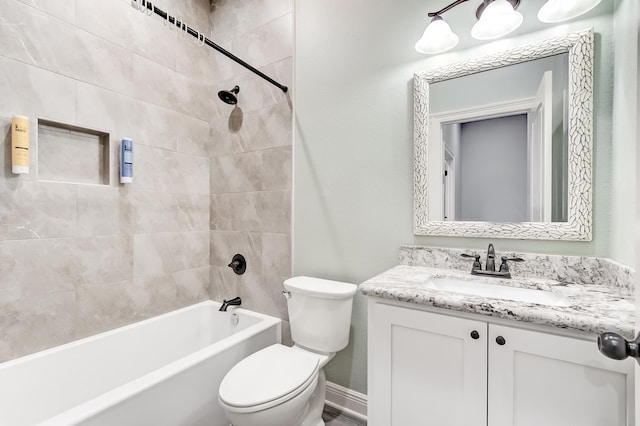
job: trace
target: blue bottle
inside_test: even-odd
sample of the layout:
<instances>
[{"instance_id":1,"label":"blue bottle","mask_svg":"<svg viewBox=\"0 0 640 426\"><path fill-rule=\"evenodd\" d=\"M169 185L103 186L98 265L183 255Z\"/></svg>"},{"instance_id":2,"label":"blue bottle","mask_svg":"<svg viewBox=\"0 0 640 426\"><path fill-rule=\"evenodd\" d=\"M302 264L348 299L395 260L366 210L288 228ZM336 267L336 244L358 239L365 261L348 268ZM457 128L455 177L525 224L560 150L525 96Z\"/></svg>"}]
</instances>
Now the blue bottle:
<instances>
[{"instance_id":1,"label":"blue bottle","mask_svg":"<svg viewBox=\"0 0 640 426\"><path fill-rule=\"evenodd\" d=\"M120 169L120 183L131 183L133 178L133 143L132 139L128 138L123 138L121 142Z\"/></svg>"}]
</instances>

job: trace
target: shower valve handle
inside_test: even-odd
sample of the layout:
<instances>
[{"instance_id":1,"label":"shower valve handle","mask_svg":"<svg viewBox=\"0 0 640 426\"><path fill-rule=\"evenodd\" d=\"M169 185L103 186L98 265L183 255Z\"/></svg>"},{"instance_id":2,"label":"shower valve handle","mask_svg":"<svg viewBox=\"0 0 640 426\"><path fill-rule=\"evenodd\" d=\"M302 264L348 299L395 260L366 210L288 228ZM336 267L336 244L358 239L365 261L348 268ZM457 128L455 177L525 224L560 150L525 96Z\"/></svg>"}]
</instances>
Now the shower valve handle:
<instances>
[{"instance_id":1,"label":"shower valve handle","mask_svg":"<svg viewBox=\"0 0 640 426\"><path fill-rule=\"evenodd\" d=\"M246 269L246 261L243 255L239 254L235 254L232 259L232 261L230 264L226 265L231 268L237 275L241 275L245 273Z\"/></svg>"}]
</instances>

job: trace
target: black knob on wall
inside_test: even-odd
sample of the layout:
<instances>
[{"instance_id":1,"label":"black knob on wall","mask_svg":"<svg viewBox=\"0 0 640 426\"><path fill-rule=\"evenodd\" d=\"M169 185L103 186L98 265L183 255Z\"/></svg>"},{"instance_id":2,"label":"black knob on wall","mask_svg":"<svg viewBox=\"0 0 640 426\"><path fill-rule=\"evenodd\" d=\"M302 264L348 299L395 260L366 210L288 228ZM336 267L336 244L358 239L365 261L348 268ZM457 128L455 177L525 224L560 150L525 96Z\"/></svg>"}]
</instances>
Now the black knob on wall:
<instances>
[{"instance_id":1,"label":"black knob on wall","mask_svg":"<svg viewBox=\"0 0 640 426\"><path fill-rule=\"evenodd\" d=\"M228 265L237 275L241 275L245 273L246 269L246 261L243 255L239 254L235 254L232 259L232 262Z\"/></svg>"},{"instance_id":2,"label":"black knob on wall","mask_svg":"<svg viewBox=\"0 0 640 426\"><path fill-rule=\"evenodd\" d=\"M502 336L498 336L496 339L496 343L499 345L505 345L506 341L504 337Z\"/></svg>"},{"instance_id":3,"label":"black knob on wall","mask_svg":"<svg viewBox=\"0 0 640 426\"><path fill-rule=\"evenodd\" d=\"M479 339L480 335L479 335L478 331L474 330L470 333L471 338L475 340Z\"/></svg>"}]
</instances>

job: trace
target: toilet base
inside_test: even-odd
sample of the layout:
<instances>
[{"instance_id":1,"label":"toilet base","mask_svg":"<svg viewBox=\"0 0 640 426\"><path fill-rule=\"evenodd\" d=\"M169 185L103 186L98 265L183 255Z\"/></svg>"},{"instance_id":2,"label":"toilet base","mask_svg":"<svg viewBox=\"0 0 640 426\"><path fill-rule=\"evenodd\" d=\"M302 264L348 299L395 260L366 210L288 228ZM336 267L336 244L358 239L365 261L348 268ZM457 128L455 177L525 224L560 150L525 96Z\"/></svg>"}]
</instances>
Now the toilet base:
<instances>
[{"instance_id":1,"label":"toilet base","mask_svg":"<svg viewBox=\"0 0 640 426\"><path fill-rule=\"evenodd\" d=\"M315 390L310 398L306 414L300 426L325 426L322 416L324 410L324 406L326 394L326 376L323 368L321 368L318 374L318 382Z\"/></svg>"}]
</instances>

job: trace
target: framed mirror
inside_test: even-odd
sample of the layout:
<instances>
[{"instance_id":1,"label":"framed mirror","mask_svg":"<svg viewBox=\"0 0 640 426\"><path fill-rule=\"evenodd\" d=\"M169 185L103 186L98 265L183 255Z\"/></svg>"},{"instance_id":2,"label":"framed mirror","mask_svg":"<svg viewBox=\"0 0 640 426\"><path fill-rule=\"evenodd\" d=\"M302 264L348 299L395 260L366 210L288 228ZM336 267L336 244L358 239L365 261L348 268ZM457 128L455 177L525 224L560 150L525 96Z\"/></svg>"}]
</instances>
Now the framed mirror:
<instances>
[{"instance_id":1,"label":"framed mirror","mask_svg":"<svg viewBox=\"0 0 640 426\"><path fill-rule=\"evenodd\" d=\"M491 55L417 73L414 77L414 234L421 235L591 241L592 236L593 40L593 30L584 30Z\"/></svg>"}]
</instances>

